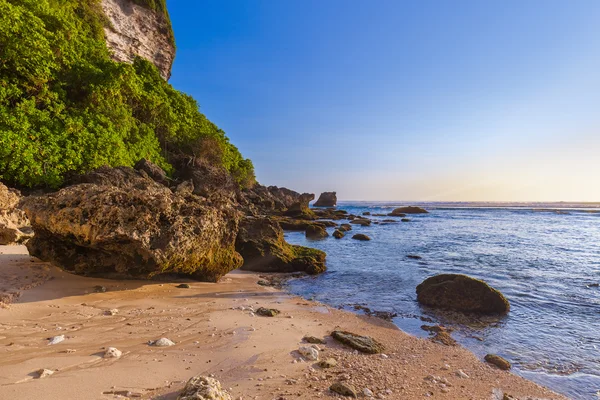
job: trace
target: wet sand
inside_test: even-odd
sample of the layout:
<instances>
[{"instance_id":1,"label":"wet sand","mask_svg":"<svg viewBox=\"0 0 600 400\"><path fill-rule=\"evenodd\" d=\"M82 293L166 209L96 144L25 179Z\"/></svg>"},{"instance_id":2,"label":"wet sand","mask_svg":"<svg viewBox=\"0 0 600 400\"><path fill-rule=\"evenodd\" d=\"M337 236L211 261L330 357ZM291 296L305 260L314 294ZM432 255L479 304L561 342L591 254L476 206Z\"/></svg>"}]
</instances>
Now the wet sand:
<instances>
[{"instance_id":1,"label":"wet sand","mask_svg":"<svg viewBox=\"0 0 600 400\"><path fill-rule=\"evenodd\" d=\"M342 381L353 385L361 395L365 387L371 390L375 398L398 399L420 399L427 397L450 399L489 399L507 393L518 398L564 398L536 384L482 362L464 348L446 346L407 335L392 324L376 318L352 314L289 295L276 288L257 285L259 274L233 272L217 284L190 282L190 289L177 288L178 282L114 281L75 276L29 257L24 246L0 246L0 295L6 305L0 309L0 399L105 399L118 398L175 399L187 380L197 374L214 375L235 399L309 399L338 397L328 390L332 383ZM358 354L327 337L333 329L340 329L371 336L386 345L385 356ZM304 361L297 352L305 335L326 337L326 344L319 346L321 359L334 358L339 362L335 368L322 369L313 362ZM272 318L253 315L249 308L267 307L281 310L281 314ZM124 353L119 359L104 359L103 354L107 347L116 347ZM147 342L167 337L177 344L170 347L149 346ZM55 371L53 375L38 380L36 372L43 368ZM65 334L65 341L48 346L48 338ZM95 292L95 286L105 286L106 292ZM115 315L104 315L111 309L119 310Z\"/></svg>"}]
</instances>

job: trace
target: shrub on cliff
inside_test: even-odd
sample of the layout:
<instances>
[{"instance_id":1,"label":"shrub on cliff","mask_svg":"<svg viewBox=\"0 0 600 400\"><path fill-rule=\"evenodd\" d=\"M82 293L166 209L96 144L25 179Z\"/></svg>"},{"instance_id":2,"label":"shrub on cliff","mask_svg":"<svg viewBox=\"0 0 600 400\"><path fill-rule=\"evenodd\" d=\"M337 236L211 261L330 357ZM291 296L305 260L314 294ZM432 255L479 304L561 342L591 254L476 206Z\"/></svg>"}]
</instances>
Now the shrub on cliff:
<instances>
[{"instance_id":1,"label":"shrub on cliff","mask_svg":"<svg viewBox=\"0 0 600 400\"><path fill-rule=\"evenodd\" d=\"M173 170L169 162L172 154L190 154L208 138L221 148L220 162L242 186L253 184L254 178L252 162L243 158L237 148L230 143L224 132L204 116L193 98L176 90L161 78L155 66L146 60L138 59L132 65L113 62L105 43L103 29L105 19L97 0L0 0L0 180L19 186L59 186L69 172L86 172L103 165L132 166L141 158L149 159L168 171Z\"/></svg>"}]
</instances>

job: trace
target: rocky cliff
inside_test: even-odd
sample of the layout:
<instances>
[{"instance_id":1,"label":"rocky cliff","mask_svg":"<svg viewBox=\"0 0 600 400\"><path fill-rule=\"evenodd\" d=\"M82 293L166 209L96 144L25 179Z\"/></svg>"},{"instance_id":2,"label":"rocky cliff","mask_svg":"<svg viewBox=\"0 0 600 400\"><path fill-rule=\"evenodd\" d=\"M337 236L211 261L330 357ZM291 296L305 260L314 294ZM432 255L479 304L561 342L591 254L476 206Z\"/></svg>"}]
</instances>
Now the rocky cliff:
<instances>
[{"instance_id":1,"label":"rocky cliff","mask_svg":"<svg viewBox=\"0 0 600 400\"><path fill-rule=\"evenodd\" d=\"M109 23L105 29L106 40L108 47L112 50L114 60L121 62L132 62L137 55L155 64L164 79L169 80L171 73L171 68L175 55L175 47L170 22L167 14L137 4L132 0L102 0L102 7Z\"/></svg>"}]
</instances>

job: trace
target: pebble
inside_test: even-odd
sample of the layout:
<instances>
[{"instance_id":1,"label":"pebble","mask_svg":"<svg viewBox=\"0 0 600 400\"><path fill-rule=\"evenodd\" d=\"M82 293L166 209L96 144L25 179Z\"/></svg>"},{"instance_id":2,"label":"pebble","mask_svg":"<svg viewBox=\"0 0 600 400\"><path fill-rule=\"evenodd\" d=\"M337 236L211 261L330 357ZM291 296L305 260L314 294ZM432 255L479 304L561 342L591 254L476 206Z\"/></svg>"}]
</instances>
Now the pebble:
<instances>
[{"instance_id":1,"label":"pebble","mask_svg":"<svg viewBox=\"0 0 600 400\"><path fill-rule=\"evenodd\" d=\"M366 388L363 391L364 396L367 397L373 397L374 394L373 393L370 389Z\"/></svg>"},{"instance_id":2,"label":"pebble","mask_svg":"<svg viewBox=\"0 0 600 400\"><path fill-rule=\"evenodd\" d=\"M119 310L117 309L109 309L111 310L106 310L104 313L104 315L109 316L113 316L118 314L119 312Z\"/></svg>"},{"instance_id":3,"label":"pebble","mask_svg":"<svg viewBox=\"0 0 600 400\"><path fill-rule=\"evenodd\" d=\"M460 369L456 372L456 375L460 377L461 378L468 379L469 377L470 376L465 373L465 372Z\"/></svg>"}]
</instances>

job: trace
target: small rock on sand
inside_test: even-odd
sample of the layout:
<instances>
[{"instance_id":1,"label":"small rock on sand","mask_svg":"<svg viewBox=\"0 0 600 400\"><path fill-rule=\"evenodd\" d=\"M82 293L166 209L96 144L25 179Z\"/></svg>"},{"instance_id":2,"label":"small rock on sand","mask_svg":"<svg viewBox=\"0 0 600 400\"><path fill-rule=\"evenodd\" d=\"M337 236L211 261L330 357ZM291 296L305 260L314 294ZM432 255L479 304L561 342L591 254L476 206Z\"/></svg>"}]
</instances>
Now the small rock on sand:
<instances>
[{"instance_id":1,"label":"small rock on sand","mask_svg":"<svg viewBox=\"0 0 600 400\"><path fill-rule=\"evenodd\" d=\"M271 317L275 317L276 315L280 314L280 311L276 309L270 309L262 307L260 307L256 312L256 314L263 316Z\"/></svg>"},{"instance_id":2,"label":"small rock on sand","mask_svg":"<svg viewBox=\"0 0 600 400\"><path fill-rule=\"evenodd\" d=\"M457 376L464 379L468 379L469 377L470 376L465 373L465 372L460 369L456 372L456 374Z\"/></svg>"},{"instance_id":3,"label":"small rock on sand","mask_svg":"<svg viewBox=\"0 0 600 400\"><path fill-rule=\"evenodd\" d=\"M312 347L299 347L298 351L304 358L310 361L317 361L319 357L319 351L316 349Z\"/></svg>"},{"instance_id":4,"label":"small rock on sand","mask_svg":"<svg viewBox=\"0 0 600 400\"><path fill-rule=\"evenodd\" d=\"M109 316L113 316L118 314L119 312L119 310L117 309L111 309L109 310L105 310L104 315Z\"/></svg>"},{"instance_id":5,"label":"small rock on sand","mask_svg":"<svg viewBox=\"0 0 600 400\"><path fill-rule=\"evenodd\" d=\"M510 370L511 366L510 362L500 356L492 354L487 354L484 359L489 363L494 365L503 370Z\"/></svg>"},{"instance_id":6,"label":"small rock on sand","mask_svg":"<svg viewBox=\"0 0 600 400\"><path fill-rule=\"evenodd\" d=\"M330 390L334 392L343 396L356 398L357 396L356 390L351 385L341 382L335 382L337 383L332 384L330 388Z\"/></svg>"},{"instance_id":7,"label":"small rock on sand","mask_svg":"<svg viewBox=\"0 0 600 400\"><path fill-rule=\"evenodd\" d=\"M305 336L303 339L305 342L313 344L325 344L325 340L322 339L314 336Z\"/></svg>"},{"instance_id":8,"label":"small rock on sand","mask_svg":"<svg viewBox=\"0 0 600 400\"><path fill-rule=\"evenodd\" d=\"M363 391L363 395L366 397L373 397L374 395L372 391L370 389L366 388Z\"/></svg>"},{"instance_id":9,"label":"small rock on sand","mask_svg":"<svg viewBox=\"0 0 600 400\"><path fill-rule=\"evenodd\" d=\"M166 347L175 345L175 343L169 339L167 338L161 338L151 343L151 345L157 346L160 347Z\"/></svg>"},{"instance_id":10,"label":"small rock on sand","mask_svg":"<svg viewBox=\"0 0 600 400\"><path fill-rule=\"evenodd\" d=\"M188 289L192 287L190 285L186 283L183 283L178 285L175 287L182 289Z\"/></svg>"},{"instance_id":11,"label":"small rock on sand","mask_svg":"<svg viewBox=\"0 0 600 400\"><path fill-rule=\"evenodd\" d=\"M104 355L104 358L119 358L122 356L122 352L116 348L112 347L109 347L106 351Z\"/></svg>"},{"instance_id":12,"label":"small rock on sand","mask_svg":"<svg viewBox=\"0 0 600 400\"><path fill-rule=\"evenodd\" d=\"M180 400L233 400L230 394L222 388L220 382L214 378L203 376L195 376L188 381L184 389L177 399Z\"/></svg>"},{"instance_id":13,"label":"small rock on sand","mask_svg":"<svg viewBox=\"0 0 600 400\"><path fill-rule=\"evenodd\" d=\"M62 342L65 340L65 336L63 335L58 335L60 336L56 336L49 339L49 341L48 345L54 345Z\"/></svg>"},{"instance_id":14,"label":"small rock on sand","mask_svg":"<svg viewBox=\"0 0 600 400\"><path fill-rule=\"evenodd\" d=\"M54 372L53 370L45 369L41 369L35 372L38 374L37 379L40 379L45 378L54 374Z\"/></svg>"},{"instance_id":15,"label":"small rock on sand","mask_svg":"<svg viewBox=\"0 0 600 400\"><path fill-rule=\"evenodd\" d=\"M94 287L94 292L99 293L103 293L107 292L107 288L103 286L99 285L95 286Z\"/></svg>"},{"instance_id":16,"label":"small rock on sand","mask_svg":"<svg viewBox=\"0 0 600 400\"><path fill-rule=\"evenodd\" d=\"M336 360L332 358L327 358L329 359L324 360L319 363L319 366L322 368L332 368L338 365Z\"/></svg>"},{"instance_id":17,"label":"small rock on sand","mask_svg":"<svg viewBox=\"0 0 600 400\"><path fill-rule=\"evenodd\" d=\"M375 354L380 353L384 351L384 346L371 337L357 335L349 332L343 331L332 331L332 337L342 343L347 345L352 348L364 353Z\"/></svg>"}]
</instances>

